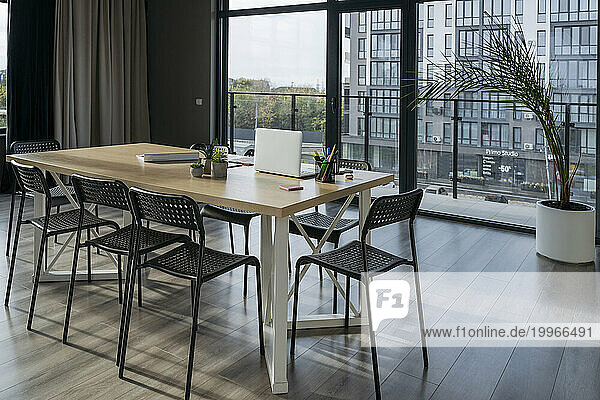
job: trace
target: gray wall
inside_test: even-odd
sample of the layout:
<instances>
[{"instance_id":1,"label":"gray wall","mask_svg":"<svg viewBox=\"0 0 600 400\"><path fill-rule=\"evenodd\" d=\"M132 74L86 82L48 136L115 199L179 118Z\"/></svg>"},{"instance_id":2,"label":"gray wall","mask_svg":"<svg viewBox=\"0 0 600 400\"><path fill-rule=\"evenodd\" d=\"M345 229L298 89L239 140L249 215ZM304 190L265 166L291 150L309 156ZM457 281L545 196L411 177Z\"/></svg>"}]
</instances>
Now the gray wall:
<instances>
[{"instance_id":1,"label":"gray wall","mask_svg":"<svg viewBox=\"0 0 600 400\"><path fill-rule=\"evenodd\" d=\"M213 105L211 93L212 71L212 53L213 41L211 33L214 25L212 18L212 0L147 0L148 52L148 71L149 105L152 143L177 145L186 147L195 142L204 142L209 140L211 129L211 109ZM195 103L195 98L202 98L203 104L199 107Z\"/></svg>"}]
</instances>

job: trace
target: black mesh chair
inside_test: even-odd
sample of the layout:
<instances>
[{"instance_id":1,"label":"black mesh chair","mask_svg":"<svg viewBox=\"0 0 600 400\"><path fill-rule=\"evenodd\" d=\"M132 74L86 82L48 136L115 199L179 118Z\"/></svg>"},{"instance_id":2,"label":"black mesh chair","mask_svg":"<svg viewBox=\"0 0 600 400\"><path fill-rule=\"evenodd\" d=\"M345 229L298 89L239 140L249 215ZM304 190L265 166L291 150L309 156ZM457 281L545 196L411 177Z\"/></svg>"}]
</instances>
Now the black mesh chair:
<instances>
[{"instance_id":1,"label":"black mesh chair","mask_svg":"<svg viewBox=\"0 0 600 400\"><path fill-rule=\"evenodd\" d=\"M313 212L297 215L296 218L309 237L318 241L322 239L333 222L335 218L319 212L318 205ZM358 219L347 219L341 218L331 232L326 242L334 244L334 248L338 248L341 234L359 225ZM340 159L340 169L347 169L371 171L371 166L369 162L345 159ZM289 230L290 234L303 235L294 222L290 219ZM333 314L337 313L337 287L333 284ZM321 265L319 271L320 280L324 279ZM345 298L349 299L349 293L347 293ZM334 271L334 277L337 278L337 273Z\"/></svg>"},{"instance_id":2,"label":"black mesh chair","mask_svg":"<svg viewBox=\"0 0 600 400\"><path fill-rule=\"evenodd\" d=\"M63 343L67 342L68 333L78 258L79 248L92 246L117 255L118 291L119 304L122 302L122 274L121 270L122 256L127 256L130 261L133 250L133 237L134 229L132 224L117 229L109 233L81 243L81 235L86 205L104 206L117 210L131 212L127 186L120 181L91 178L73 174L72 181L79 207L79 216L72 269L63 332ZM141 227L140 232L140 242L139 255L142 256L161 248L176 243L186 243L190 238L186 235L165 232ZM141 286L138 278L138 301L141 305ZM141 274L137 274L139 279Z\"/></svg>"},{"instance_id":3,"label":"black mesh chair","mask_svg":"<svg viewBox=\"0 0 600 400\"><path fill-rule=\"evenodd\" d=\"M239 225L243 227L244 231L244 246L245 254L249 255L249 232L251 220L259 215L259 214L234 208L206 204L201 208L201 213L204 218L210 218L229 223L229 235L230 239L231 253L234 255L235 251L233 229L233 225ZM248 268L247 264L244 268L244 275L243 294L245 298L247 295L247 280ZM190 149L202 150L201 144L195 144L190 147ZM249 149L246 154L250 151Z\"/></svg>"},{"instance_id":4,"label":"black mesh chair","mask_svg":"<svg viewBox=\"0 0 600 400\"><path fill-rule=\"evenodd\" d=\"M161 194L134 188L129 191L136 228L134 241L135 245L132 260L138 260L140 248L141 221L146 220L193 231L198 233L197 242L188 242L147 261L141 265L136 262L132 263L126 278L128 286L124 311L123 337L119 365L119 377L123 378L133 295L133 289L135 282L135 271L140 268L154 268L170 275L191 281L193 296L192 321L185 393L185 398L189 399L191 387L196 333L200 299L200 292L202 284L243 265L252 265L256 267L256 275L260 352L264 355L264 346L262 316L262 298L260 278L260 263L255 256L230 254L210 249L205 247L205 237L201 214L197 203L188 197L184 196Z\"/></svg>"},{"instance_id":5,"label":"black mesh chair","mask_svg":"<svg viewBox=\"0 0 600 400\"><path fill-rule=\"evenodd\" d=\"M421 188L403 194L380 197L373 202L360 235L360 240L353 241L337 249L327 252L300 257L296 264L291 343L291 354L294 355L298 312L299 281L300 267L305 264L312 263L337 272L346 276L346 290L349 290L349 278L359 279L365 274L366 292L366 308L370 312L369 281L371 276L389 271L400 265L411 265L414 271L417 306L420 325L424 366L428 365L427 349L423 330L424 326L414 229L414 222L423 194ZM367 236L370 230L408 220L412 258L410 260L388 253L366 243ZM367 312L368 318L375 387L377 399L381 399L376 342L371 313ZM345 327L349 326L348 313L349 303L346 301L346 314Z\"/></svg>"},{"instance_id":6,"label":"black mesh chair","mask_svg":"<svg viewBox=\"0 0 600 400\"><path fill-rule=\"evenodd\" d=\"M34 280L27 329L31 331L31 327L40 277L44 251L48 237L77 231L79 226L83 229L92 229L106 226L115 229L119 228L115 222L99 218L86 209L81 216L80 210L75 209L54 214L50 214L52 204L48 183L42 171L37 167L20 164L13 160L11 164L18 184L22 194L19 207L8 280L4 305L8 306L13 277L20 231L22 224L30 224L35 228L41 230L41 240L34 272ZM23 213L25 198L31 191L45 196L46 201L45 208L45 216L34 218L28 220L23 220Z\"/></svg>"},{"instance_id":7,"label":"black mesh chair","mask_svg":"<svg viewBox=\"0 0 600 400\"><path fill-rule=\"evenodd\" d=\"M27 141L16 141L11 144L10 149L10 154L20 154L33 153L60 150L60 145L58 141L49 138L49 140ZM51 200L51 206L56 208L60 213L60 207L70 203L59 186L58 187L51 177L47 177L49 184ZM16 196L21 196L22 194L18 189L16 181L11 195L10 211L6 247L6 256L10 255L10 244L12 232L15 202ZM71 195L75 195L72 186L65 186Z\"/></svg>"}]
</instances>

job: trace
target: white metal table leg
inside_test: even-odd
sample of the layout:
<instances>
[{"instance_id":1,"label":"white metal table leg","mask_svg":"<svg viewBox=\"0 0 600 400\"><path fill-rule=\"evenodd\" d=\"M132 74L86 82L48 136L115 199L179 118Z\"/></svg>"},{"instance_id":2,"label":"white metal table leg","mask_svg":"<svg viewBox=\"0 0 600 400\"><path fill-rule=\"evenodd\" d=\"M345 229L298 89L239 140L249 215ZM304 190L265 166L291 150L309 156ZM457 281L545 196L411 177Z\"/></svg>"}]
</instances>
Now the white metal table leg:
<instances>
[{"instance_id":1,"label":"white metal table leg","mask_svg":"<svg viewBox=\"0 0 600 400\"><path fill-rule=\"evenodd\" d=\"M273 248L274 251L273 280L271 285L273 293L272 302L272 357L270 374L272 390L274 394L287 393L288 389L287 374L287 313L288 266L289 217L275 217L275 234ZM269 365L269 358L266 363Z\"/></svg>"},{"instance_id":2,"label":"white metal table leg","mask_svg":"<svg viewBox=\"0 0 600 400\"><path fill-rule=\"evenodd\" d=\"M267 325L271 325L271 301L272 297L271 282L273 263L273 246L272 223L272 217L267 215L261 215L260 255L261 269L261 277L263 301L263 322Z\"/></svg>"}]
</instances>

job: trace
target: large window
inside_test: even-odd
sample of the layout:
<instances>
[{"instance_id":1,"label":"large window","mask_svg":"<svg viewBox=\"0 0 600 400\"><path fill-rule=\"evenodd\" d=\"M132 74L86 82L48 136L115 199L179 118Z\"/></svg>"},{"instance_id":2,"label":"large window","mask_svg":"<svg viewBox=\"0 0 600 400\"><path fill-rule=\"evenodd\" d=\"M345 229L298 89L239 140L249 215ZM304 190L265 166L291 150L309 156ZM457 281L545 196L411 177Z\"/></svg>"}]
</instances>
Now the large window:
<instances>
[{"instance_id":1,"label":"large window","mask_svg":"<svg viewBox=\"0 0 600 400\"><path fill-rule=\"evenodd\" d=\"M394 114L399 114L398 102L399 98L399 90L381 89L372 89L371 92L372 99L371 102L371 111L375 113Z\"/></svg>"},{"instance_id":2,"label":"large window","mask_svg":"<svg viewBox=\"0 0 600 400\"><path fill-rule=\"evenodd\" d=\"M376 117L370 118L370 136L374 138L396 138L398 130L398 118Z\"/></svg>"},{"instance_id":3,"label":"large window","mask_svg":"<svg viewBox=\"0 0 600 400\"><path fill-rule=\"evenodd\" d=\"M228 79L228 108L233 107L233 123L229 122L228 140L233 139L233 150L244 155L246 150L253 148L255 128L295 129L304 131L304 146L317 148L321 146L325 130L325 99L324 94L326 66L325 57L326 51L326 12L303 12L294 13L235 17L229 18ZM297 110L292 118L292 102ZM291 96L297 93L302 93L302 96Z\"/></svg>"},{"instance_id":4,"label":"large window","mask_svg":"<svg viewBox=\"0 0 600 400\"><path fill-rule=\"evenodd\" d=\"M474 122L470 122L460 121L459 125L458 136L459 143L465 145L477 146L479 143L479 135L478 124Z\"/></svg>"},{"instance_id":5,"label":"large window","mask_svg":"<svg viewBox=\"0 0 600 400\"><path fill-rule=\"evenodd\" d=\"M461 26L466 26L479 25L480 21L480 0L456 0L456 25L460 27Z\"/></svg>"},{"instance_id":6,"label":"large window","mask_svg":"<svg viewBox=\"0 0 600 400\"><path fill-rule=\"evenodd\" d=\"M516 149L521 149L522 145L522 138L521 140L522 134L522 128L520 127L513 127L513 148Z\"/></svg>"},{"instance_id":7,"label":"large window","mask_svg":"<svg viewBox=\"0 0 600 400\"><path fill-rule=\"evenodd\" d=\"M445 26L448 27L452 27L453 16L452 5L451 3L445 5Z\"/></svg>"},{"instance_id":8,"label":"large window","mask_svg":"<svg viewBox=\"0 0 600 400\"><path fill-rule=\"evenodd\" d=\"M380 10L376 11L371 11L371 28L373 31L386 30L400 30L400 15L399 10Z\"/></svg>"},{"instance_id":9,"label":"large window","mask_svg":"<svg viewBox=\"0 0 600 400\"><path fill-rule=\"evenodd\" d=\"M402 108L403 79L444 79L445 67L466 57L477 59L481 55L479 46L490 34L483 25L492 17L511 30L516 22L523 24L525 41L537 55L539 80L552 86L556 103L570 103L572 163L576 162L581 151L582 168L575 178L573 199L594 204L595 182L597 75L597 0L439 0L419 3L417 20L410 24L417 31L409 34L409 50L415 52L418 65L402 65L403 14L399 10L381 9L385 3L348 0L322 1L312 9L310 3L318 0L300 0L304 7L270 10L270 15L244 15L239 3L280 5L291 4L291 0L229 0L237 10L229 17L228 58L229 70L223 82L235 96L225 99L221 120L234 118L236 151L251 146L253 129L265 126L302 130L311 140L332 142L332 135L339 134L344 157L368 160L378 170L403 174L398 162L407 150L399 144L399 135L414 135L407 143L417 139L417 178L419 186L438 185L452 192L453 180L457 181L457 197L484 201L487 193L498 193L506 197L508 204L497 207L520 208L510 215L528 215L536 200L554 192L551 165L546 156L544 138L536 116L510 98L484 91L467 91L458 94L456 102L446 97L426 101L416 111L416 132L404 132L409 111ZM566 105L552 107L560 121L564 121ZM444 210L452 212L444 196L426 204L441 204ZM510 218L507 222L529 225L534 221L533 214L518 221ZM453 164L453 137L458 143L458 164ZM337 35L341 51L332 51L331 39ZM340 66L336 76L329 73L336 64ZM469 206L456 211L468 216ZM325 79L340 79L336 86ZM325 122L336 127L326 132ZM328 24L340 31L334 36ZM453 120L455 108L461 121ZM247 92L261 92L269 95L251 95ZM326 18L329 12L341 18ZM383 190L397 191L397 186ZM367 4L373 8L359 8Z\"/></svg>"},{"instance_id":10,"label":"large window","mask_svg":"<svg viewBox=\"0 0 600 400\"><path fill-rule=\"evenodd\" d=\"M484 7L483 11L484 19L484 24L496 23L500 22L504 24L509 24L511 17L510 10L511 12L511 0L484 0Z\"/></svg>"},{"instance_id":11,"label":"large window","mask_svg":"<svg viewBox=\"0 0 600 400\"><path fill-rule=\"evenodd\" d=\"M479 48L477 43L480 39L479 31L467 30L461 30L459 33L459 47L458 56L465 57L477 55Z\"/></svg>"},{"instance_id":12,"label":"large window","mask_svg":"<svg viewBox=\"0 0 600 400\"><path fill-rule=\"evenodd\" d=\"M380 86L397 86L399 82L398 78L399 78L398 72L399 62L379 61L371 61L371 85Z\"/></svg>"},{"instance_id":13,"label":"large window","mask_svg":"<svg viewBox=\"0 0 600 400\"><path fill-rule=\"evenodd\" d=\"M597 55L597 39L598 35L597 30L597 25L592 26L583 26L563 27L559 26L554 28L553 33L554 44L553 51L554 55L558 56L565 55Z\"/></svg>"},{"instance_id":14,"label":"large window","mask_svg":"<svg viewBox=\"0 0 600 400\"><path fill-rule=\"evenodd\" d=\"M393 34L375 34L371 35L371 58L399 58L399 33Z\"/></svg>"},{"instance_id":15,"label":"large window","mask_svg":"<svg viewBox=\"0 0 600 400\"><path fill-rule=\"evenodd\" d=\"M488 123L481 123L482 146L496 147L509 148L509 143L508 124Z\"/></svg>"},{"instance_id":16,"label":"large window","mask_svg":"<svg viewBox=\"0 0 600 400\"><path fill-rule=\"evenodd\" d=\"M561 89L592 89L596 88L597 82L597 62L594 58L593 60L569 60L551 61L550 66L551 70L555 72L552 75L552 85Z\"/></svg>"},{"instance_id":17,"label":"large window","mask_svg":"<svg viewBox=\"0 0 600 400\"><path fill-rule=\"evenodd\" d=\"M578 1L570 0L550 0L550 10L551 22L596 20L597 18L598 5L596 0L582 0Z\"/></svg>"},{"instance_id":18,"label":"large window","mask_svg":"<svg viewBox=\"0 0 600 400\"><path fill-rule=\"evenodd\" d=\"M537 55L540 56L545 56L546 54L546 31L538 31L537 34Z\"/></svg>"}]
</instances>

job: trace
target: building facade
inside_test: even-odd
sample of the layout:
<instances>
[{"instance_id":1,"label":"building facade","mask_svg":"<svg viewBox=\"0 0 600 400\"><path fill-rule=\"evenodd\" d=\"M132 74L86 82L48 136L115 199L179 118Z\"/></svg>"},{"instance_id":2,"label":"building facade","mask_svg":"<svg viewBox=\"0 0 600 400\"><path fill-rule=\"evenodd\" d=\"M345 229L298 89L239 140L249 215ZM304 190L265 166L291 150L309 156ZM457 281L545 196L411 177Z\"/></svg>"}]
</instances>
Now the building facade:
<instances>
[{"instance_id":1,"label":"building facade","mask_svg":"<svg viewBox=\"0 0 600 400\"><path fill-rule=\"evenodd\" d=\"M570 118L575 127L571 131L571 158L575 164L581 152L581 163L574 187L574 198L593 203L595 196L596 107L588 104L596 104L597 70L597 0L454 0L429 2L419 5L418 38L418 76L422 79L431 79L444 73L436 67L453 62L456 57L478 58L479 46L490 26L521 26L525 39L537 51L539 78L553 85L557 104L554 109L564 119L566 104L570 104ZM454 133L453 102L440 100L428 102L418 109L418 179L423 184L450 184L452 177L452 137L455 132L458 137L458 185L470 194L500 192L528 202L548 195L548 190L553 190L552 167L542 131L534 115L519 106L497 102L506 99L496 93L464 92L457 103L460 120ZM401 113L398 107L400 56L400 10L379 10L370 12L347 14L344 23L344 96L342 141L346 156L360 158L364 156L366 134L368 134L369 161L380 170L397 171L398 130Z\"/></svg>"}]
</instances>

